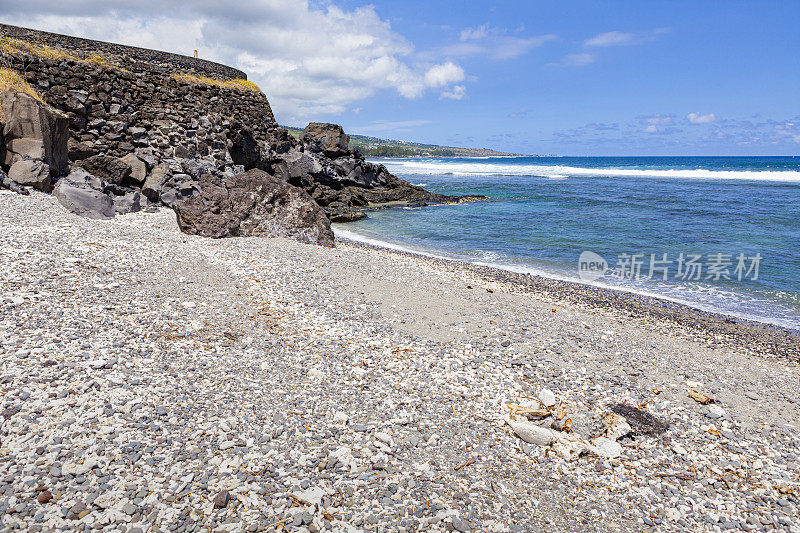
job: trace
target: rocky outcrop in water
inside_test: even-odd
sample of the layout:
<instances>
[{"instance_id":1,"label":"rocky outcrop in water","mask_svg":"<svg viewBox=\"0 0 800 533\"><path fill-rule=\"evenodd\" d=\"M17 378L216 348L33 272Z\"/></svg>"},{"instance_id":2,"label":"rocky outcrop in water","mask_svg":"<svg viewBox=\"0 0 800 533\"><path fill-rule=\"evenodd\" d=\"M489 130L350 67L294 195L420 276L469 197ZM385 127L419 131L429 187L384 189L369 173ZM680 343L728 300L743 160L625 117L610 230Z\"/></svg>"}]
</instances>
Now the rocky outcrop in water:
<instances>
[{"instance_id":1,"label":"rocky outcrop in water","mask_svg":"<svg viewBox=\"0 0 800 533\"><path fill-rule=\"evenodd\" d=\"M429 192L394 176L384 166L367 162L358 151L347 148L349 139L340 126L332 124L310 123L298 140L291 137L286 130L279 130L270 146L269 157L273 173L292 184L305 189L334 222L346 222L365 218L365 208L402 204L419 206L434 203L452 203L479 198L448 196Z\"/></svg>"}]
</instances>

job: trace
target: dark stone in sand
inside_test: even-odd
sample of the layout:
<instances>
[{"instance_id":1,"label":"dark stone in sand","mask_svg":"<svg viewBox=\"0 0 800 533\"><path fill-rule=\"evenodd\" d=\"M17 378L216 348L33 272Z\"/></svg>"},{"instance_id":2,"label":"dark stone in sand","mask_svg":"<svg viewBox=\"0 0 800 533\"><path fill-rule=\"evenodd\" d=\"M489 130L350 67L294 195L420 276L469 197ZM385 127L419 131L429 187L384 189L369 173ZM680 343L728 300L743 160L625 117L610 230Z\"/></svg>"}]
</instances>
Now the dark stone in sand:
<instances>
[{"instance_id":1,"label":"dark stone in sand","mask_svg":"<svg viewBox=\"0 0 800 533\"><path fill-rule=\"evenodd\" d=\"M214 501L214 507L217 509L221 509L226 508L230 500L230 493L226 490L222 490L215 496Z\"/></svg>"},{"instance_id":2,"label":"dark stone in sand","mask_svg":"<svg viewBox=\"0 0 800 533\"><path fill-rule=\"evenodd\" d=\"M632 429L634 434L652 436L658 436L666 432L669 426L668 422L657 416L642 410L623 404L616 404L609 407L611 411L619 415L624 417Z\"/></svg>"}]
</instances>

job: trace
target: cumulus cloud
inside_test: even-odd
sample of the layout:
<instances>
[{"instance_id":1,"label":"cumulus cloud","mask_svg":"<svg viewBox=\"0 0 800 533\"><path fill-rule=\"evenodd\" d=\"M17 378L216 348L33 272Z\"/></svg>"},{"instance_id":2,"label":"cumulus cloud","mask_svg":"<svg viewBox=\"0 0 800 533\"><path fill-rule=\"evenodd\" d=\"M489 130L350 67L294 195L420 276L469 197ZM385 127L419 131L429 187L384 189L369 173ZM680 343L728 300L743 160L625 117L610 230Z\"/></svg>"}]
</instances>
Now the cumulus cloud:
<instances>
[{"instance_id":1,"label":"cumulus cloud","mask_svg":"<svg viewBox=\"0 0 800 533\"><path fill-rule=\"evenodd\" d=\"M429 87L443 87L464 80L465 76L464 71L461 67L451 62L442 64L431 67L425 74L424 78L425 84Z\"/></svg>"},{"instance_id":2,"label":"cumulus cloud","mask_svg":"<svg viewBox=\"0 0 800 533\"><path fill-rule=\"evenodd\" d=\"M338 114L347 110L351 104L385 90L392 90L406 98L418 98L431 89L457 94L456 84L465 79L465 72L455 62L442 60L442 55L415 61L414 47L370 6L346 10L327 2L322 5L299 0L267 0L221 3L216 0L175 0L171 2L140 0L134 3L120 0L74 0L66 3L53 0L0 0L4 22L91 38L171 51L191 55L195 48L203 58L219 61L242 69L265 91L279 120L283 122L301 122L322 114Z\"/></svg>"},{"instance_id":3,"label":"cumulus cloud","mask_svg":"<svg viewBox=\"0 0 800 533\"><path fill-rule=\"evenodd\" d=\"M712 123L717 121L717 119L713 113L706 114L704 115L698 112L693 112L686 115L686 119L687 118L691 124L705 124Z\"/></svg>"}]
</instances>

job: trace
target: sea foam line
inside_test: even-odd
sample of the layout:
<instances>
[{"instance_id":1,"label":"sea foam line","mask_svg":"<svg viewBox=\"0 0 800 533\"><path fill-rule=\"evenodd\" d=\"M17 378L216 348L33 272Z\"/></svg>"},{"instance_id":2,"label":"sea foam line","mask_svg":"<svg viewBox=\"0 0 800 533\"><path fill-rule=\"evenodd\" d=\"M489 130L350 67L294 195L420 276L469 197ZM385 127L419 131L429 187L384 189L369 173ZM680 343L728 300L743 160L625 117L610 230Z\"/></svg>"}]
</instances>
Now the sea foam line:
<instances>
[{"instance_id":1,"label":"sea foam line","mask_svg":"<svg viewBox=\"0 0 800 533\"><path fill-rule=\"evenodd\" d=\"M413 161L381 160L380 163L386 166L389 171L401 175L443 175L448 174L470 176L474 175L489 176L527 176L560 177L568 176L583 177L597 176L616 177L665 178L731 180L746 180L792 182L800 183L800 171L754 171L691 169L636 169L614 168L588 168L552 165L523 165L479 163L455 163L435 161Z\"/></svg>"}]
</instances>

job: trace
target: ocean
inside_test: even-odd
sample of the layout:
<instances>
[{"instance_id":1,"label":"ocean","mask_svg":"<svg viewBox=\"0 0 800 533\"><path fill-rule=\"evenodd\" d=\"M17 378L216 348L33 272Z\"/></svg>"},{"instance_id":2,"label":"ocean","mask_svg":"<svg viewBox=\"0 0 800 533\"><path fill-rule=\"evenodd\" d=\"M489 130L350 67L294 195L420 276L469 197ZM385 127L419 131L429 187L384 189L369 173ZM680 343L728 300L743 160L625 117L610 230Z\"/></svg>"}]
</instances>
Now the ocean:
<instances>
[{"instance_id":1,"label":"ocean","mask_svg":"<svg viewBox=\"0 0 800 533\"><path fill-rule=\"evenodd\" d=\"M788 157L521 157L513 158L455 158L374 160L399 177L438 193L486 195L489 200L454 205L369 211L369 218L352 223L333 225L337 236L403 250L555 278L576 281L657 296L707 310L800 330L800 158Z\"/></svg>"}]
</instances>

